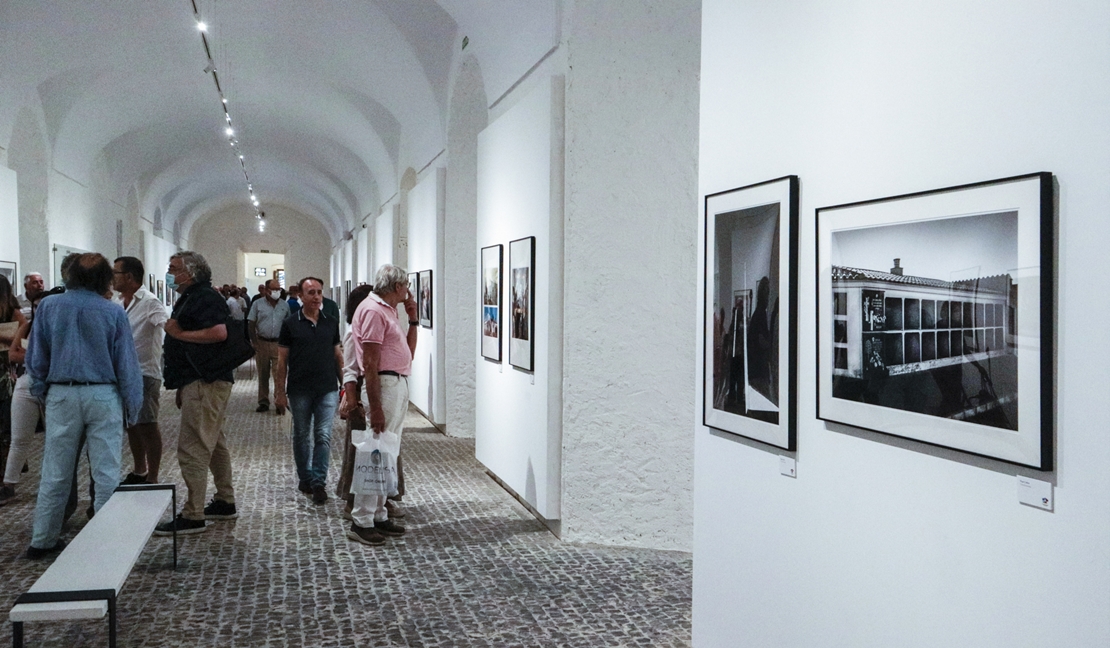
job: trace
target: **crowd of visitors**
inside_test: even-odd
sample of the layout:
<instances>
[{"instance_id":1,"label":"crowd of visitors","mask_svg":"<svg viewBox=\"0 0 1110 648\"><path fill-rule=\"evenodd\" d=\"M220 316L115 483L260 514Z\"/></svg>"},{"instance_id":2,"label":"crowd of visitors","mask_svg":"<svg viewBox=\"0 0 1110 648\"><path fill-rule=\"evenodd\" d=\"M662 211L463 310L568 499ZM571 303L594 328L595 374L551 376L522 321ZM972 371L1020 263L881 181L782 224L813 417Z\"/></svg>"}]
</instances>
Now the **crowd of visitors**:
<instances>
[{"instance_id":1,"label":"crowd of visitors","mask_svg":"<svg viewBox=\"0 0 1110 648\"><path fill-rule=\"evenodd\" d=\"M257 413L291 411L291 441L297 489L317 505L326 504L333 421L337 413L344 420L342 461L335 493L344 503L342 516L351 522L348 538L372 546L402 534L404 473L398 453L396 492L381 496L353 493L355 467L359 460L351 428L400 434L408 401L408 379L416 343L416 306L405 269L387 264L377 271L374 286L360 285L347 297L344 335L338 303L324 296L324 281L307 276L285 292L276 278L259 285L257 296L231 283L213 287L211 268L201 254L185 250L169 258L166 286L179 294L170 312L146 286L143 261L131 256L112 261L97 253L70 254L60 266L62 285L47 292L42 273L26 273L19 295L4 275L0 283L0 507L18 498L28 488L20 483L31 459L35 431L45 431L29 558L39 559L64 549L61 528L77 507L77 465L86 456L90 475L90 519L107 502L119 484L159 483L163 452L158 411L163 389L172 391L181 415L176 456L187 493L181 510L156 528L156 535L201 533L208 522L238 517L230 442L236 435L224 426L238 355L220 364L236 341L252 345L258 372ZM125 432L133 461L129 471L122 476L122 447ZM406 331L396 315L401 304L410 320ZM208 473L212 473L215 494L208 500Z\"/></svg>"}]
</instances>

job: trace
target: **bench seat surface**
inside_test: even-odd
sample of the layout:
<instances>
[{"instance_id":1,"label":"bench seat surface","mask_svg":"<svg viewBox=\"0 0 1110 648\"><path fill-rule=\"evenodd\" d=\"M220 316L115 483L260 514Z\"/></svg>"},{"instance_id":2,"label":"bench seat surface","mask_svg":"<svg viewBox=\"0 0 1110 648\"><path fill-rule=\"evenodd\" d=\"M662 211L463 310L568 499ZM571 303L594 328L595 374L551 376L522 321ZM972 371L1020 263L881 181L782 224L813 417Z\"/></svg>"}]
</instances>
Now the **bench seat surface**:
<instances>
[{"instance_id":1,"label":"bench seat surface","mask_svg":"<svg viewBox=\"0 0 1110 648\"><path fill-rule=\"evenodd\" d=\"M123 491L115 493L104 506L88 523L30 589L30 593L63 591L112 589L118 594L167 507L172 504L171 490ZM9 615L11 622L71 619L102 618L107 612L107 601L101 600L52 603L29 603L14 606Z\"/></svg>"}]
</instances>

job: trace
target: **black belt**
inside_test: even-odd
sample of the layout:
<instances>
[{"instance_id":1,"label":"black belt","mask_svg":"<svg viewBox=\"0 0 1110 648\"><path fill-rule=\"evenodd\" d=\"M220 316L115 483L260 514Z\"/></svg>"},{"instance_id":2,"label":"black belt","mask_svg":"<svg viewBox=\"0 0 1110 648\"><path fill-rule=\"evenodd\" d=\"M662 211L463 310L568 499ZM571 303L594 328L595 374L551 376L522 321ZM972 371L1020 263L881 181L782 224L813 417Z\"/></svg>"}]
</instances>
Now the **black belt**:
<instances>
[{"instance_id":1,"label":"black belt","mask_svg":"<svg viewBox=\"0 0 1110 648\"><path fill-rule=\"evenodd\" d=\"M269 338L259 335L258 338L265 341L271 342L275 342L279 341L279 338Z\"/></svg>"},{"instance_id":2,"label":"black belt","mask_svg":"<svg viewBox=\"0 0 1110 648\"><path fill-rule=\"evenodd\" d=\"M95 382L73 381L59 381L55 382L49 382L48 384L52 385L73 386L90 386L97 385L114 384L116 383L104 382Z\"/></svg>"},{"instance_id":3,"label":"black belt","mask_svg":"<svg viewBox=\"0 0 1110 648\"><path fill-rule=\"evenodd\" d=\"M388 371L379 371L378 374L379 376L383 375L387 375L397 377L403 377L398 372L394 371L390 371L386 370Z\"/></svg>"}]
</instances>

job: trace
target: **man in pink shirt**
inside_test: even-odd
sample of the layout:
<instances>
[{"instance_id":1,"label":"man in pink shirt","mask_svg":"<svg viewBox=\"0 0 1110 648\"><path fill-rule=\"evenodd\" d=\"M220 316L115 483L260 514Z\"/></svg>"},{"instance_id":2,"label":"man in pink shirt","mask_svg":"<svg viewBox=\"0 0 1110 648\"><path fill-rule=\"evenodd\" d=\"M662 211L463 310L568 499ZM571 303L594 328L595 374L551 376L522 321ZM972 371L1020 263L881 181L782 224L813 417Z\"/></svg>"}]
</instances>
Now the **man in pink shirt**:
<instances>
[{"instance_id":1,"label":"man in pink shirt","mask_svg":"<svg viewBox=\"0 0 1110 648\"><path fill-rule=\"evenodd\" d=\"M409 290L408 272L404 269L386 263L376 273L373 291L359 306L354 315L351 332L356 344L356 357L365 379L370 428L376 433L390 431L400 436L408 403L408 378L417 341L417 305ZM382 545L386 536L402 536L405 528L389 519L385 496L355 495L349 539L369 545ZM403 302L408 319L408 331L402 332L396 308Z\"/></svg>"}]
</instances>

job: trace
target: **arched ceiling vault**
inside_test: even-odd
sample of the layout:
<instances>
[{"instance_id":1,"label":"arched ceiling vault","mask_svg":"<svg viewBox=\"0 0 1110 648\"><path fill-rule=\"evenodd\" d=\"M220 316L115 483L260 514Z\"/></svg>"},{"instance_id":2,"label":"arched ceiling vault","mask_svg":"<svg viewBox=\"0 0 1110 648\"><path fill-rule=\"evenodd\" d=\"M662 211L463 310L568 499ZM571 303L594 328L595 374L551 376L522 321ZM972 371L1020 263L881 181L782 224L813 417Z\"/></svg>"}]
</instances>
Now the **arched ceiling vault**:
<instances>
[{"instance_id":1,"label":"arched ceiling vault","mask_svg":"<svg viewBox=\"0 0 1110 648\"><path fill-rule=\"evenodd\" d=\"M398 190L401 169L423 166L445 148L449 84L463 34L470 34L471 50L496 77L487 87L499 95L557 43L557 0L521 3L517 0L330 0L326 2L280 2L276 0L195 0L208 29L213 56L252 181L263 205L282 204L318 220L335 243ZM19 111L29 105L41 107L53 168L83 184L108 183L95 188L122 205L131 197L147 220L160 209L166 232L178 227L185 237L208 215L241 204L250 212L246 183L224 133L223 114L195 25L190 0L3 0L0 4L0 146L9 147Z\"/></svg>"}]
</instances>

